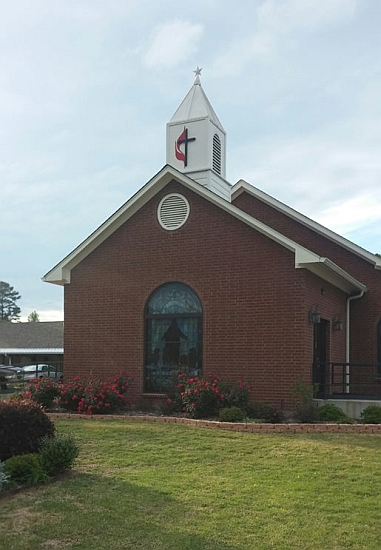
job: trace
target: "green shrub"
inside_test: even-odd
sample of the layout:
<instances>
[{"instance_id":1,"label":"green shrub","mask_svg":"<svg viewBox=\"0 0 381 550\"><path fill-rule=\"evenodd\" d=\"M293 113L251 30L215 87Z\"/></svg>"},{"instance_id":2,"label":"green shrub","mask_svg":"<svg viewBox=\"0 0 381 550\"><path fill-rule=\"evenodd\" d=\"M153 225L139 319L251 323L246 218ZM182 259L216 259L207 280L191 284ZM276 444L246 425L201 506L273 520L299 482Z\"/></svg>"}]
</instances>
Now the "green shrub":
<instances>
[{"instance_id":1,"label":"green shrub","mask_svg":"<svg viewBox=\"0 0 381 550\"><path fill-rule=\"evenodd\" d=\"M10 401L0 401L0 460L6 460L13 456L28 453L38 452L40 438L46 435L53 436L55 431L54 425L40 406L34 402L26 401Z\"/></svg>"},{"instance_id":2,"label":"green shrub","mask_svg":"<svg viewBox=\"0 0 381 550\"><path fill-rule=\"evenodd\" d=\"M315 422L319 419L319 415L317 405L313 400L314 396L314 387L306 384L299 380L298 380L295 385L293 393L295 401L295 414L296 420L302 423L311 423Z\"/></svg>"},{"instance_id":3,"label":"green shrub","mask_svg":"<svg viewBox=\"0 0 381 550\"><path fill-rule=\"evenodd\" d=\"M250 402L250 388L240 380L237 382L220 382L221 392L224 396L223 407L237 407L246 412L248 410Z\"/></svg>"},{"instance_id":4,"label":"green shrub","mask_svg":"<svg viewBox=\"0 0 381 550\"><path fill-rule=\"evenodd\" d=\"M267 403L255 402L248 407L247 416L254 419L269 423L282 423L284 420L284 413L272 405Z\"/></svg>"},{"instance_id":5,"label":"green shrub","mask_svg":"<svg viewBox=\"0 0 381 550\"><path fill-rule=\"evenodd\" d=\"M363 423L370 424L380 424L381 422L381 406L375 405L370 405L364 409L361 413L361 419Z\"/></svg>"},{"instance_id":6,"label":"green shrub","mask_svg":"<svg viewBox=\"0 0 381 550\"><path fill-rule=\"evenodd\" d=\"M343 411L341 408L332 403L327 403L318 408L318 416L321 421L329 422L350 423L351 421L347 415Z\"/></svg>"},{"instance_id":7,"label":"green shrub","mask_svg":"<svg viewBox=\"0 0 381 550\"><path fill-rule=\"evenodd\" d=\"M74 462L78 455L79 450L72 436L68 435L58 435L55 437L46 436L42 438L40 445L40 456L44 469L49 476L57 475L72 468Z\"/></svg>"},{"instance_id":8,"label":"green shrub","mask_svg":"<svg viewBox=\"0 0 381 550\"><path fill-rule=\"evenodd\" d=\"M230 407L224 408L219 411L219 417L222 422L242 422L245 418L246 415L244 411L238 407L234 406Z\"/></svg>"},{"instance_id":9,"label":"green shrub","mask_svg":"<svg viewBox=\"0 0 381 550\"><path fill-rule=\"evenodd\" d=\"M38 379L37 379L30 382L26 391L22 394L22 398L26 399L30 399L35 402L41 405L43 408L48 409L52 408L54 400L60 395L61 384L47 377L43 377Z\"/></svg>"},{"instance_id":10,"label":"green shrub","mask_svg":"<svg viewBox=\"0 0 381 550\"><path fill-rule=\"evenodd\" d=\"M7 488L8 484L9 486L10 477L4 470L5 463L0 461L0 492Z\"/></svg>"},{"instance_id":11,"label":"green shrub","mask_svg":"<svg viewBox=\"0 0 381 550\"><path fill-rule=\"evenodd\" d=\"M10 478L11 484L25 484L32 485L42 481L47 481L49 478L48 474L45 472L40 455L36 453L30 453L11 457L5 461L5 472Z\"/></svg>"}]
</instances>

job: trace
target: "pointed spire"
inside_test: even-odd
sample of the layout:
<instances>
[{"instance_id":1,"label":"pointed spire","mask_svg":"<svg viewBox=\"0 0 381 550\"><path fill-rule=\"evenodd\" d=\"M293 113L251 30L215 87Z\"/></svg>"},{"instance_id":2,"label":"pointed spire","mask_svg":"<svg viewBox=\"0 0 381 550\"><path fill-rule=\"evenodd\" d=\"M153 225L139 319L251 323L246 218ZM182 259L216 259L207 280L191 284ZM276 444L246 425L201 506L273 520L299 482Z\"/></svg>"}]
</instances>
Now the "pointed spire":
<instances>
[{"instance_id":1,"label":"pointed spire","mask_svg":"<svg viewBox=\"0 0 381 550\"><path fill-rule=\"evenodd\" d=\"M207 117L218 127L223 131L223 127L208 99L201 85L200 76L202 69L198 66L193 72L195 73L195 80L193 85L175 113L171 118L170 123L184 121L188 121L194 119Z\"/></svg>"},{"instance_id":2,"label":"pointed spire","mask_svg":"<svg viewBox=\"0 0 381 550\"><path fill-rule=\"evenodd\" d=\"M194 83L171 119L167 124L167 141L166 154L167 164L186 174L192 179L225 199L230 201L230 184L225 180L226 166L226 134L216 114L203 89L200 80L201 69L198 65L194 71L195 77Z\"/></svg>"}]
</instances>

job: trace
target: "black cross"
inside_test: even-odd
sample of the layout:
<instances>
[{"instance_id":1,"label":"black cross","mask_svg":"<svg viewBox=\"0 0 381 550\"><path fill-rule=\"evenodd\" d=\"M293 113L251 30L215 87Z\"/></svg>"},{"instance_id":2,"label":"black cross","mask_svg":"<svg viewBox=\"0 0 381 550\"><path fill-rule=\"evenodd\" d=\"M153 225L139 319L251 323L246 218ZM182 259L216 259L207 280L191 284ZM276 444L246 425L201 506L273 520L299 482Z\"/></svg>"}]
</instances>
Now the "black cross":
<instances>
[{"instance_id":1,"label":"black cross","mask_svg":"<svg viewBox=\"0 0 381 550\"><path fill-rule=\"evenodd\" d=\"M195 140L196 139L195 137L189 138L188 137L188 128L185 128L185 136L183 139L179 139L177 142L179 146L184 143L185 144L184 153L184 158L185 156L184 163L185 168L187 165L188 145L188 143Z\"/></svg>"}]
</instances>

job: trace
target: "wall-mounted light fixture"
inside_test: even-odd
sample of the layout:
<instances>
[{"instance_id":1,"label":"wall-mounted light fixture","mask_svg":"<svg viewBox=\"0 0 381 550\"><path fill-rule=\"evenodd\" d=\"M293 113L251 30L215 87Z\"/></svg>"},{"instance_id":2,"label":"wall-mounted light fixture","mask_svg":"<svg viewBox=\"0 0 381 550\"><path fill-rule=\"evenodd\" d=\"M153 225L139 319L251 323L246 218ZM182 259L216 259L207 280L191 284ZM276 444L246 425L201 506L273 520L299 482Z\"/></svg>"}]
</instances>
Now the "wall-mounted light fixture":
<instances>
[{"instance_id":1,"label":"wall-mounted light fixture","mask_svg":"<svg viewBox=\"0 0 381 550\"><path fill-rule=\"evenodd\" d=\"M332 330L335 331L342 331L343 329L343 321L340 316L341 315L336 315L332 320Z\"/></svg>"},{"instance_id":2,"label":"wall-mounted light fixture","mask_svg":"<svg viewBox=\"0 0 381 550\"><path fill-rule=\"evenodd\" d=\"M321 315L318 308L318 305L313 305L315 306L312 306L308 313L308 318L309 322L316 324L320 323L321 317Z\"/></svg>"}]
</instances>

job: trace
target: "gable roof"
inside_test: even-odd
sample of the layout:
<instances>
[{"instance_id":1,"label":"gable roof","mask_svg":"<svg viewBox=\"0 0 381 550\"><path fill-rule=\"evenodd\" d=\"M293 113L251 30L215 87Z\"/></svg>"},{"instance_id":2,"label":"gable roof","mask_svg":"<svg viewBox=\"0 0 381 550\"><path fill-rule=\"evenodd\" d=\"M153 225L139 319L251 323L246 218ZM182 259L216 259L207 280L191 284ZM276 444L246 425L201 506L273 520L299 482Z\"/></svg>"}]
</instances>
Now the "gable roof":
<instances>
[{"instance_id":1,"label":"gable roof","mask_svg":"<svg viewBox=\"0 0 381 550\"><path fill-rule=\"evenodd\" d=\"M375 269L381 269L381 259L375 255L345 238L309 218L281 202L245 181L241 179L231 189L232 201L242 193L246 192L262 202L268 205L302 224L317 233L325 237L363 259L374 265Z\"/></svg>"},{"instance_id":2,"label":"gable roof","mask_svg":"<svg viewBox=\"0 0 381 550\"><path fill-rule=\"evenodd\" d=\"M0 353L48 353L63 354L63 329L64 323L60 321L52 322L24 322L16 323L5 321L0 321Z\"/></svg>"},{"instance_id":3,"label":"gable roof","mask_svg":"<svg viewBox=\"0 0 381 550\"><path fill-rule=\"evenodd\" d=\"M77 265L147 203L153 197L169 183L173 180L201 196L208 201L260 233L271 239L295 254L295 268L305 268L321 277L347 293L366 291L366 286L354 278L327 258L321 257L271 228L207 189L184 174L179 172L171 166L166 165L143 187L86 239L43 277L44 282L62 285L70 283L71 270Z\"/></svg>"}]
</instances>

